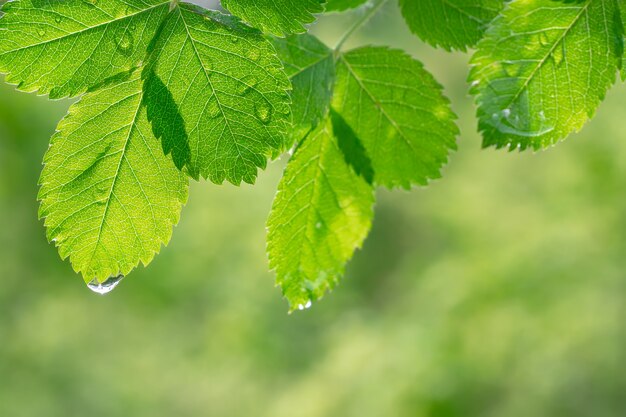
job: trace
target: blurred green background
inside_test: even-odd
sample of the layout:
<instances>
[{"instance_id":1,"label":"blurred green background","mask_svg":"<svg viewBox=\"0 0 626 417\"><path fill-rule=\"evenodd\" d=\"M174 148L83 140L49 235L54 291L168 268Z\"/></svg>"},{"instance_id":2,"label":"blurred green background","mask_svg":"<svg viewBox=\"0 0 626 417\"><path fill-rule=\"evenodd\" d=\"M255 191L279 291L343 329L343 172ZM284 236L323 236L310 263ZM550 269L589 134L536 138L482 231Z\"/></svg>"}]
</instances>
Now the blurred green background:
<instances>
[{"instance_id":1,"label":"blurred green background","mask_svg":"<svg viewBox=\"0 0 626 417\"><path fill-rule=\"evenodd\" d=\"M467 97L468 54L438 52L408 34L394 5L389 5L351 44L378 43L403 48L425 62L445 88L460 119L459 149L444 172L444 179L410 193L380 191L374 229L363 250L357 253L340 288L309 310L289 315L265 260L265 221L285 160L272 164L254 186L235 187L196 183L172 241L148 268L140 268L105 298L91 293L46 240L42 222L37 220L37 180L48 139L69 104L17 92L3 84L0 92L0 417L158 417L162 416L275 417L458 417L626 416L626 239L626 90L622 84L614 88L587 129L547 152L523 154L481 149L471 99ZM324 18L314 31L332 45L353 15Z\"/></svg>"}]
</instances>

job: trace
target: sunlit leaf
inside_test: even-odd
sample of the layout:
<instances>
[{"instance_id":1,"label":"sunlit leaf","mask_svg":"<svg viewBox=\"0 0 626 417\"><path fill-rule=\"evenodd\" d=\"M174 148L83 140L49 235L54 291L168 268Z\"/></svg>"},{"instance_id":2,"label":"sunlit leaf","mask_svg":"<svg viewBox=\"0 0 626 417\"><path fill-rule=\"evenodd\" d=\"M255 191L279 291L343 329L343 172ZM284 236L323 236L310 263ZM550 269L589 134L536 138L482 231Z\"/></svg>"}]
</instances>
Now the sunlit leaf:
<instances>
[{"instance_id":1,"label":"sunlit leaf","mask_svg":"<svg viewBox=\"0 0 626 417\"><path fill-rule=\"evenodd\" d=\"M362 244L369 231L373 215L372 207L374 202L373 189L363 178L356 174L347 162L332 131L330 120L326 120L303 141L288 164L268 221L268 251L271 267L276 270L277 280L292 309L306 307L335 287L343 273L345 264Z\"/></svg>"},{"instance_id":2,"label":"sunlit leaf","mask_svg":"<svg viewBox=\"0 0 626 417\"><path fill-rule=\"evenodd\" d=\"M45 157L39 197L41 201L40 214L45 220L48 238L57 245L62 258L69 257L74 269L82 274L88 283L95 278L102 283L110 277L128 273L140 263L148 264L163 245L168 242L187 197L187 180L164 154L158 140L152 133L142 101L142 84L138 70L124 79L87 94L77 103L73 105L51 140L51 146Z\"/></svg>"},{"instance_id":3,"label":"sunlit leaf","mask_svg":"<svg viewBox=\"0 0 626 417\"><path fill-rule=\"evenodd\" d=\"M144 76L149 119L153 122L155 134L162 139L166 153L171 154L177 167L184 169L194 178L201 176L219 184L226 180L238 185L241 181L254 183L258 169L266 166L268 157L275 156L284 150L286 132L290 118L289 93L290 84L272 45L259 32L240 23L236 18L182 4L170 14L164 24Z\"/></svg>"},{"instance_id":4,"label":"sunlit leaf","mask_svg":"<svg viewBox=\"0 0 626 417\"><path fill-rule=\"evenodd\" d=\"M135 67L145 58L147 49L169 8L169 0L149 0L55 1L17 0L8 2L2 7L5 14L0 20L0 73L7 73L6 81L18 85L21 90L38 92L56 98L76 95L112 76Z\"/></svg>"},{"instance_id":5,"label":"sunlit leaf","mask_svg":"<svg viewBox=\"0 0 626 417\"><path fill-rule=\"evenodd\" d=\"M538 149L553 144L580 129L594 113L608 90L615 82L617 71L621 64L623 47L623 29L616 0L590 0L566 3L552 0L513 0L491 25L472 59L473 68L470 77L478 106L479 127L483 134L485 146L528 148Z\"/></svg>"},{"instance_id":6,"label":"sunlit leaf","mask_svg":"<svg viewBox=\"0 0 626 417\"><path fill-rule=\"evenodd\" d=\"M447 161L448 153L456 147L455 140L458 130L454 122L456 117L451 111L449 102L443 95L440 86L419 62L402 52L381 47L363 47L340 56L337 66L337 78L332 105L361 141L372 164L375 182L380 185L408 188L413 185L427 184L428 180L440 177L440 170Z\"/></svg>"}]
</instances>

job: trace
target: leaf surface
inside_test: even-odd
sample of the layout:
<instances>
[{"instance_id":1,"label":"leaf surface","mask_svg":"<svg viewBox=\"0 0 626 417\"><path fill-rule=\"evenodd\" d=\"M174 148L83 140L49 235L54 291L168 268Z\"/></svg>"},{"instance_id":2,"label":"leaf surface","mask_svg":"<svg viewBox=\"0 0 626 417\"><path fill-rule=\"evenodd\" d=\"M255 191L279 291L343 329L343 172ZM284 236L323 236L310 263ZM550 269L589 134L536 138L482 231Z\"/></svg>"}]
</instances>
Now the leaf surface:
<instances>
[{"instance_id":1,"label":"leaf surface","mask_svg":"<svg viewBox=\"0 0 626 417\"><path fill-rule=\"evenodd\" d=\"M623 27L620 22L618 5L615 0L591 0L567 3L550 0L512 0L490 27L472 59L473 66L470 77L478 106L479 128L483 134L485 146L537 149L551 145L580 129L593 114L615 80L622 56L623 42Z\"/></svg>"},{"instance_id":2,"label":"leaf surface","mask_svg":"<svg viewBox=\"0 0 626 417\"><path fill-rule=\"evenodd\" d=\"M326 12L335 12L333 11L339 12L359 7L367 2L367 0L328 0L326 7Z\"/></svg>"},{"instance_id":3,"label":"leaf surface","mask_svg":"<svg viewBox=\"0 0 626 417\"><path fill-rule=\"evenodd\" d=\"M18 85L19 89L26 91L37 91L42 94L49 94L51 98L60 98L79 94L110 77L136 67L145 57L148 46L169 9L169 2L164 0L116 0L96 1L74 0L53 1L31 0L18 0L5 3L2 11L6 13L0 20L0 73L7 73L6 81Z\"/></svg>"},{"instance_id":4,"label":"leaf surface","mask_svg":"<svg viewBox=\"0 0 626 417\"><path fill-rule=\"evenodd\" d=\"M463 50L476 44L483 34L484 29L491 20L496 17L503 6L505 0L400 0L401 11L411 31L427 42L435 46L440 46L448 50L453 49Z\"/></svg>"},{"instance_id":5,"label":"leaf surface","mask_svg":"<svg viewBox=\"0 0 626 417\"><path fill-rule=\"evenodd\" d=\"M292 83L293 88L292 95L292 108L293 126L290 130L291 143L298 141L304 137L311 129L316 127L320 120L327 114L330 103L334 78L334 59L332 51L316 38L307 34L275 39L274 43L279 57L284 64L286 72Z\"/></svg>"},{"instance_id":6,"label":"leaf surface","mask_svg":"<svg viewBox=\"0 0 626 417\"><path fill-rule=\"evenodd\" d=\"M264 32L269 33L281 37L291 34L302 33L306 32L305 24L311 23L315 21L314 13L321 13L324 9L320 0L222 0L222 5L234 15L239 17L244 21L252 26L260 29Z\"/></svg>"},{"instance_id":7,"label":"leaf surface","mask_svg":"<svg viewBox=\"0 0 626 417\"><path fill-rule=\"evenodd\" d=\"M226 180L238 185L242 181L254 183L258 168L265 168L268 157L275 156L284 150L286 132L290 119L290 84L273 47L258 31L240 23L236 18L182 4L170 14L164 25L144 76L149 118L153 124L155 134L162 139L166 153L171 153L176 166L187 171L194 178L205 177L218 184Z\"/></svg>"},{"instance_id":8,"label":"leaf surface","mask_svg":"<svg viewBox=\"0 0 626 417\"><path fill-rule=\"evenodd\" d=\"M88 282L95 278L102 282L110 277L128 273L140 263L147 264L172 235L172 228L178 221L181 209L187 198L187 180L164 154L158 139L153 136L142 101L142 84L138 70L126 79L86 94L78 103L74 104L54 135L44 161L45 165L40 181L40 216L45 218L48 239L56 244L63 259L69 257L74 268Z\"/></svg>"},{"instance_id":9,"label":"leaf surface","mask_svg":"<svg viewBox=\"0 0 626 417\"><path fill-rule=\"evenodd\" d=\"M337 65L337 78L332 105L334 110L338 113L361 141L372 164L375 183L392 188L399 186L409 189L411 185L424 185L431 179L440 177L440 169L447 161L449 151L456 148L455 139L459 131L454 122L456 117L452 112L448 101L442 94L441 87L419 62L402 52L381 47L364 47L341 55Z\"/></svg>"},{"instance_id":10,"label":"leaf surface","mask_svg":"<svg viewBox=\"0 0 626 417\"><path fill-rule=\"evenodd\" d=\"M268 221L268 251L271 267L276 270L278 283L293 309L308 306L310 302L319 299L328 291L334 288L343 274L345 264L362 244L370 229L373 216L373 188L348 165L333 133L331 124L328 118L303 141L288 164Z\"/></svg>"}]
</instances>

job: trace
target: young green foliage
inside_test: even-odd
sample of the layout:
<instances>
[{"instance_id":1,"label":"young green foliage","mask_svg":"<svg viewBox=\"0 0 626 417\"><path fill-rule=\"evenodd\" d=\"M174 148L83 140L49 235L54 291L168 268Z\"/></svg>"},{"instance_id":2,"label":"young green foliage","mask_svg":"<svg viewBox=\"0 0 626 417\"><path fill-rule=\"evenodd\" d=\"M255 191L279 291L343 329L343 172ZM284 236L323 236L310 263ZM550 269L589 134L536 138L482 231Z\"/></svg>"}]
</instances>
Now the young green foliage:
<instances>
[{"instance_id":1,"label":"young green foliage","mask_svg":"<svg viewBox=\"0 0 626 417\"><path fill-rule=\"evenodd\" d=\"M145 58L147 48L169 10L169 0L107 0L99 3L79 0L69 1L57 1L17 0L6 3L3 8L4 15L0 21L0 73L7 73L6 81L18 85L18 89L48 94L52 98L60 98L79 94L110 77L135 67Z\"/></svg>"},{"instance_id":2,"label":"young green foliage","mask_svg":"<svg viewBox=\"0 0 626 417\"><path fill-rule=\"evenodd\" d=\"M298 116L294 125L296 134L310 131L323 115L327 118L300 143L288 165L268 221L268 253L271 267L276 270L278 283L292 308L310 305L336 286L347 262L366 237L371 224L372 189L374 185L412 187L438 177L449 152L455 148L455 138L458 132L448 100L442 95L441 88L419 62L401 52L379 47L366 47L344 53L331 51L312 36L303 35L275 42L293 82L294 114ZM297 109L303 106L308 111L299 113ZM327 86L334 81L333 88Z\"/></svg>"},{"instance_id":3,"label":"young green foliage","mask_svg":"<svg viewBox=\"0 0 626 417\"><path fill-rule=\"evenodd\" d=\"M375 183L383 186L409 188L413 185L425 185L431 179L439 178L441 168L447 161L448 152L456 148L455 139L459 132L455 124L456 116L452 113L449 102L442 94L441 87L420 63L403 52L382 47L364 47L340 55L337 65L337 79L332 104L333 109L340 115L359 138L372 164Z\"/></svg>"},{"instance_id":4,"label":"young green foliage","mask_svg":"<svg viewBox=\"0 0 626 417\"><path fill-rule=\"evenodd\" d=\"M617 71L620 67L623 53L623 30L617 0L589 0L566 3L552 0L512 0L491 25L472 59L473 66L470 77L478 106L479 129L483 132L485 146L529 148L537 149L551 145L580 129L593 114L616 78Z\"/></svg>"},{"instance_id":5,"label":"young green foliage","mask_svg":"<svg viewBox=\"0 0 626 417\"><path fill-rule=\"evenodd\" d=\"M329 48L312 35L299 35L281 39L275 39L274 43L279 57L285 64L285 70L293 86L292 96L293 120L288 147L296 141L304 137L312 128L316 127L320 120L328 113L334 80L335 67L333 53Z\"/></svg>"},{"instance_id":6,"label":"young green foliage","mask_svg":"<svg viewBox=\"0 0 626 417\"><path fill-rule=\"evenodd\" d=\"M449 50L454 49L464 50L468 47L474 46L482 36L485 28L490 21L495 18L503 6L505 0L400 0L401 11L411 31L430 44Z\"/></svg>"},{"instance_id":7,"label":"young green foliage","mask_svg":"<svg viewBox=\"0 0 626 417\"><path fill-rule=\"evenodd\" d=\"M285 146L284 137L290 118L289 94L290 84L271 44L258 31L243 25L235 18L183 4L170 13L155 44L144 75L149 119L153 124L156 135L162 139L166 153L171 153L176 166L183 168L194 178L202 176L218 184L226 180L238 185L242 181L253 184L259 168L265 168L268 157L282 152Z\"/></svg>"},{"instance_id":8,"label":"young green foliage","mask_svg":"<svg viewBox=\"0 0 626 417\"><path fill-rule=\"evenodd\" d=\"M140 263L147 264L171 237L173 227L178 221L181 209L187 198L187 180L163 154L160 143L152 133L142 101L142 84L139 71L134 71L116 82L84 95L78 103L74 104L51 140L51 146L44 159L45 166L40 181L40 216L45 219L48 239L57 245L62 258L69 257L75 270L83 274L87 282L95 278L101 283L110 277L128 273Z\"/></svg>"},{"instance_id":9,"label":"young green foliage","mask_svg":"<svg viewBox=\"0 0 626 417\"><path fill-rule=\"evenodd\" d=\"M374 199L372 186L363 178L356 174L345 158L332 129L330 119L326 119L299 145L289 163L279 187L268 223L268 251L271 267L276 269L277 280L292 309L303 308L324 295L326 291L333 289L343 274L345 264L352 256L355 249L361 247L371 227Z\"/></svg>"},{"instance_id":10,"label":"young green foliage","mask_svg":"<svg viewBox=\"0 0 626 417\"><path fill-rule=\"evenodd\" d=\"M53 98L77 95L88 91L61 123L45 158L45 167L41 177L41 216L45 218L49 239L55 242L62 257L70 259L75 270L83 274L85 280L103 282L111 276L126 274L141 262L147 264L170 237L187 195L187 180L180 170L196 178L201 174L216 182L253 182L259 167L265 167L268 157L275 156L285 149L285 134L290 117L289 81L271 44L260 32L244 25L235 18L177 2L154 0L37 2L33 0L17 0L5 4L0 22L0 71L7 73L7 81L17 84L19 89L49 94Z\"/></svg>"},{"instance_id":11,"label":"young green foliage","mask_svg":"<svg viewBox=\"0 0 626 417\"><path fill-rule=\"evenodd\" d=\"M60 124L45 158L39 198L49 237L87 282L104 282L149 261L170 238L187 196L188 176L235 184L255 182L259 168L295 144L295 153L288 163L268 221L268 256L291 309L307 307L337 285L348 260L363 243L372 225L375 186L411 188L438 178L459 133L451 107L440 86L420 62L401 51L370 45L343 53L344 42L384 6L388 0L328 0L327 11L340 11L364 6L354 26L350 27L333 51L311 35L300 35L323 9L322 0L223 0L232 16L177 1L151 0L75 0L53 1L17 0L5 3L0 21L0 72L23 91L36 91L54 98L83 95ZM411 31L430 44L449 50L477 46L470 77L485 146L539 148L550 145L583 127L613 83L623 61L624 22L620 16L621 0L399 0L399 8ZM261 31L280 37L268 41Z\"/></svg>"},{"instance_id":12,"label":"young green foliage","mask_svg":"<svg viewBox=\"0 0 626 417\"><path fill-rule=\"evenodd\" d=\"M223 6L233 14L252 26L260 29L265 32L281 37L291 34L306 32L305 24L312 23L315 19L313 14L323 12L322 0L222 0Z\"/></svg>"}]
</instances>

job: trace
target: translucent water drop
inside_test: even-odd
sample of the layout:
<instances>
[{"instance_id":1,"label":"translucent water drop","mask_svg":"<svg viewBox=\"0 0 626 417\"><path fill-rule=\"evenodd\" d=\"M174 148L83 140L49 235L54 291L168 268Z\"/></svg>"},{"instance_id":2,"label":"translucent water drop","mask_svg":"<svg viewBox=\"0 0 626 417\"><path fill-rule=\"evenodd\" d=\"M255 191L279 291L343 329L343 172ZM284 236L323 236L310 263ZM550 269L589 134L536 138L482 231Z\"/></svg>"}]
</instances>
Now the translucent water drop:
<instances>
[{"instance_id":1,"label":"translucent water drop","mask_svg":"<svg viewBox=\"0 0 626 417\"><path fill-rule=\"evenodd\" d=\"M542 46L548 46L550 43L550 39L547 33L546 32L542 32L539 36L539 41Z\"/></svg>"},{"instance_id":2,"label":"translucent water drop","mask_svg":"<svg viewBox=\"0 0 626 417\"><path fill-rule=\"evenodd\" d=\"M62 17L61 16L57 16L55 19L55 22L58 24L60 24L62 20Z\"/></svg>"},{"instance_id":3,"label":"translucent water drop","mask_svg":"<svg viewBox=\"0 0 626 417\"><path fill-rule=\"evenodd\" d=\"M234 44L238 43L239 39L238 37L232 37L231 40L232 43Z\"/></svg>"},{"instance_id":4,"label":"translucent water drop","mask_svg":"<svg viewBox=\"0 0 626 417\"><path fill-rule=\"evenodd\" d=\"M253 48L248 50L247 55L248 58L253 61L258 61L260 58L260 51L257 49Z\"/></svg>"},{"instance_id":5,"label":"translucent water drop","mask_svg":"<svg viewBox=\"0 0 626 417\"><path fill-rule=\"evenodd\" d=\"M241 94L245 94L249 92L255 88L258 84L258 80L253 76L245 76L241 81L241 83L239 87L239 93Z\"/></svg>"},{"instance_id":6,"label":"translucent water drop","mask_svg":"<svg viewBox=\"0 0 626 417\"><path fill-rule=\"evenodd\" d=\"M279 75L283 68L275 66L272 66L267 68L268 73L272 74L271 75L275 76Z\"/></svg>"},{"instance_id":7,"label":"translucent water drop","mask_svg":"<svg viewBox=\"0 0 626 417\"><path fill-rule=\"evenodd\" d=\"M502 63L502 67L505 73L508 77L516 78L519 74L520 66L516 64L506 61Z\"/></svg>"},{"instance_id":8,"label":"translucent water drop","mask_svg":"<svg viewBox=\"0 0 626 417\"><path fill-rule=\"evenodd\" d=\"M558 66L564 61L565 57L565 45L563 44L562 43L561 47L556 47L552 53L551 57L554 61L555 65Z\"/></svg>"},{"instance_id":9,"label":"translucent water drop","mask_svg":"<svg viewBox=\"0 0 626 417\"><path fill-rule=\"evenodd\" d=\"M125 31L117 38L116 43L118 51L123 54L127 54L132 51L133 43L133 38L129 31Z\"/></svg>"},{"instance_id":10,"label":"translucent water drop","mask_svg":"<svg viewBox=\"0 0 626 417\"><path fill-rule=\"evenodd\" d=\"M321 222L317 222L315 226L317 228L315 229L320 229L322 228L322 224Z\"/></svg>"},{"instance_id":11,"label":"translucent water drop","mask_svg":"<svg viewBox=\"0 0 626 417\"><path fill-rule=\"evenodd\" d=\"M262 101L257 102L254 107L256 115L262 123L267 124L271 121L272 113L272 109L269 103L265 100L260 100Z\"/></svg>"},{"instance_id":12,"label":"translucent water drop","mask_svg":"<svg viewBox=\"0 0 626 417\"><path fill-rule=\"evenodd\" d=\"M207 106L207 113L210 118L214 118L218 117L221 113L221 110L217 100L212 97L209 102Z\"/></svg>"},{"instance_id":13,"label":"translucent water drop","mask_svg":"<svg viewBox=\"0 0 626 417\"><path fill-rule=\"evenodd\" d=\"M309 309L312 305L312 301L310 300L305 304L300 304L298 305L298 309L301 311L307 309Z\"/></svg>"},{"instance_id":14,"label":"translucent water drop","mask_svg":"<svg viewBox=\"0 0 626 417\"><path fill-rule=\"evenodd\" d=\"M507 108L498 113L493 113L491 124L498 130L503 133L524 137L538 137L548 133L554 130L554 126L547 126L545 115L543 112L539 113L540 122L538 127L531 121L533 120L526 117L522 118L517 113L513 114L512 110Z\"/></svg>"},{"instance_id":15,"label":"translucent water drop","mask_svg":"<svg viewBox=\"0 0 626 417\"><path fill-rule=\"evenodd\" d=\"M97 278L95 278L88 284L88 288L92 291L101 295L105 295L111 292L117 287L124 277L124 275L120 275L116 276L112 276L103 282L99 282Z\"/></svg>"},{"instance_id":16,"label":"translucent water drop","mask_svg":"<svg viewBox=\"0 0 626 417\"><path fill-rule=\"evenodd\" d=\"M38 32L38 34L41 38L42 37L46 34L46 31L42 29L41 28Z\"/></svg>"}]
</instances>

